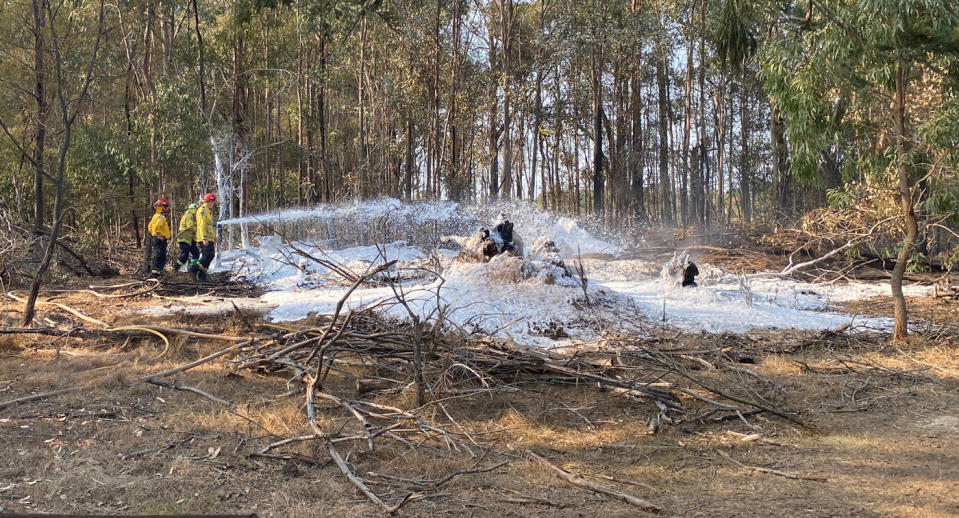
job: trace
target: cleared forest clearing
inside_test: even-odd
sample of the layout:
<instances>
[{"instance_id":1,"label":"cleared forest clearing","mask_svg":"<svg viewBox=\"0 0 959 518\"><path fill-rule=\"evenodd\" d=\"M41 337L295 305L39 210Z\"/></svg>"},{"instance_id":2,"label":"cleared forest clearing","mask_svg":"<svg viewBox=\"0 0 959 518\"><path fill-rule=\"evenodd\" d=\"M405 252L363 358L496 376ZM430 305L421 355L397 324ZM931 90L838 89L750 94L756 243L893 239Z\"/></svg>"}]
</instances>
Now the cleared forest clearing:
<instances>
[{"instance_id":1,"label":"cleared forest clearing","mask_svg":"<svg viewBox=\"0 0 959 518\"><path fill-rule=\"evenodd\" d=\"M604 350L565 354L559 364L587 366L609 361L611 369L567 375L518 369L512 381L470 374L450 376L441 396L429 356L424 361L428 384L441 405L418 407L413 383L358 394L356 378L398 378L399 366L384 359L381 366L343 352L321 386L332 398L315 397L317 425L330 436L269 445L312 434L300 383L275 367L242 368L237 351L151 384L141 380L221 350L224 342L173 334L169 345L149 333L132 331L124 338L88 329L84 338L6 334L0 354L0 399L7 401L41 392L82 386L82 390L0 409L0 446L9 460L0 470L0 505L8 512L172 513L255 512L262 516L371 516L397 505L400 516L633 516L654 512L668 516L949 516L959 512L959 326L954 298L910 299L914 317L932 324L905 344L893 345L884 334L768 331L741 334L670 334L642 340L620 337L620 356ZM149 291L141 283L112 291L114 299L77 291L42 296L113 327L154 326L234 337L277 336L258 314L241 310L219 317L178 315L168 319L131 319L131 310L196 288L171 285ZM639 367L640 356L654 351L676 359L679 366L659 379L683 410L662 411L652 402L659 397L611 388L593 378ZM40 305L40 319L50 324L83 323L60 306ZM359 491L328 453L331 441L344 464L383 504L379 505ZM389 407L416 415L416 425L380 424ZM789 414L793 421L723 398L703 386ZM890 305L882 296L853 308L862 315ZM288 324L295 329L320 329L329 322L315 318ZM622 501L617 493L643 500L647 508ZM560 478L556 468L564 470L587 488ZM350 407L369 421L365 435ZM680 371L701 384L682 385ZM229 284L224 294L234 295L244 287ZM615 379L640 379L640 373Z\"/></svg>"}]
</instances>

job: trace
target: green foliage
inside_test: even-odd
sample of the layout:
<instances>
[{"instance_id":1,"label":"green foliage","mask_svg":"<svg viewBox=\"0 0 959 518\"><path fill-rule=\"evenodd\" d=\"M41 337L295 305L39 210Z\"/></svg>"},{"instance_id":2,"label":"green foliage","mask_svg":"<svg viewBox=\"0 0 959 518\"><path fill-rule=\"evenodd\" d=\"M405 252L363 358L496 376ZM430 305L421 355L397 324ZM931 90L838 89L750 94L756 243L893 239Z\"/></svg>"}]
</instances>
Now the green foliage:
<instances>
[{"instance_id":1,"label":"green foliage","mask_svg":"<svg viewBox=\"0 0 959 518\"><path fill-rule=\"evenodd\" d=\"M784 115L792 146L792 170L800 178L813 179L821 176L824 155L841 156L844 180L868 175L881 184L890 182L901 164L914 181L927 175L933 162L932 175L956 170L959 105L955 99L959 61L959 17L953 3L945 0L898 1L888 0L836 0L813 5L815 15L807 26L793 27L761 49L762 78L777 106ZM913 86L907 93L907 124L915 128L917 139L902 155L897 153L894 120L891 106L896 68L901 61L907 68L907 79ZM946 212L954 201L948 190L939 192L948 182L928 182L928 194L921 208ZM838 191L829 193L829 202L838 207L850 202Z\"/></svg>"},{"instance_id":2,"label":"green foliage","mask_svg":"<svg viewBox=\"0 0 959 518\"><path fill-rule=\"evenodd\" d=\"M915 273L929 270L928 269L928 259L925 254L918 252L914 252L909 256L906 268L906 272Z\"/></svg>"},{"instance_id":3,"label":"green foliage","mask_svg":"<svg viewBox=\"0 0 959 518\"><path fill-rule=\"evenodd\" d=\"M827 201L830 207L837 210L842 210L849 209L858 199L857 194L848 190L844 187L841 187L827 190Z\"/></svg>"},{"instance_id":4,"label":"green foliage","mask_svg":"<svg viewBox=\"0 0 959 518\"><path fill-rule=\"evenodd\" d=\"M724 67L730 67L736 70L742 70L746 62L756 51L758 47L757 39L753 31L756 25L753 19L753 11L748 4L748 0L724 0L723 6L714 36L717 53Z\"/></svg>"}]
</instances>

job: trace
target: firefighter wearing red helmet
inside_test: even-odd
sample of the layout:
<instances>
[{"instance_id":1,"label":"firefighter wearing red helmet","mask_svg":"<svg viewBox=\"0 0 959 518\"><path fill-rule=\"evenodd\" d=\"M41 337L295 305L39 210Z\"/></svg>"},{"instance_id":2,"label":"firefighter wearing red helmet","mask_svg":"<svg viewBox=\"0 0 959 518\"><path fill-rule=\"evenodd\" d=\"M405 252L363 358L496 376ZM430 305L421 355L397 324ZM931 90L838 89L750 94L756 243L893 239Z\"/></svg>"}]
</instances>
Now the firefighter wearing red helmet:
<instances>
[{"instance_id":1,"label":"firefighter wearing red helmet","mask_svg":"<svg viewBox=\"0 0 959 518\"><path fill-rule=\"evenodd\" d=\"M168 221L170 210L170 203L168 199L164 198L159 198L153 205L155 209L155 213L148 227L148 229L152 237L154 254L152 267L149 277L154 279L159 278L166 261L167 245L172 236Z\"/></svg>"},{"instance_id":2,"label":"firefighter wearing red helmet","mask_svg":"<svg viewBox=\"0 0 959 518\"><path fill-rule=\"evenodd\" d=\"M215 253L214 242L215 244L215 231L213 217L213 208L217 200L216 194L208 193L203 198L203 204L196 210L196 240L201 252L199 261L195 263L191 262L189 273L196 281L204 282L208 281L207 273L209 267L213 260Z\"/></svg>"}]
</instances>

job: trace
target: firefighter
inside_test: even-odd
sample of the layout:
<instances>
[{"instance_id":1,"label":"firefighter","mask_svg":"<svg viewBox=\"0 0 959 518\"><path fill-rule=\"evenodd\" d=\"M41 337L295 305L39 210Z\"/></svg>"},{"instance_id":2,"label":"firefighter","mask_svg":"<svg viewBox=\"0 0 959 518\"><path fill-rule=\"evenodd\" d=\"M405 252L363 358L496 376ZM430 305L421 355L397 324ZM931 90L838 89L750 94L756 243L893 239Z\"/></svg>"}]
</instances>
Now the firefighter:
<instances>
[{"instance_id":1,"label":"firefighter","mask_svg":"<svg viewBox=\"0 0 959 518\"><path fill-rule=\"evenodd\" d=\"M152 241L154 254L151 272L148 278L155 279L159 278L166 261L167 247L168 240L172 238L168 220L170 209L170 202L165 198L160 198L153 205L155 209L155 213L149 225L148 229L152 237Z\"/></svg>"},{"instance_id":2,"label":"firefighter","mask_svg":"<svg viewBox=\"0 0 959 518\"><path fill-rule=\"evenodd\" d=\"M683 277L681 287L698 287L697 283L695 281L695 277L700 273L696 265L691 260L687 259L682 269Z\"/></svg>"},{"instance_id":3,"label":"firefighter","mask_svg":"<svg viewBox=\"0 0 959 518\"><path fill-rule=\"evenodd\" d=\"M513 253L515 250L513 230L514 226L512 222L505 218L505 215L501 214L501 220L494 228L494 232L501 238L499 253Z\"/></svg>"},{"instance_id":4,"label":"firefighter","mask_svg":"<svg viewBox=\"0 0 959 518\"><path fill-rule=\"evenodd\" d=\"M203 202L196 211L196 241L201 252L199 260L190 260L189 274L198 282L208 282L208 269L213 260L215 253L215 228L212 211L217 199L216 195L208 192L203 198Z\"/></svg>"},{"instance_id":5,"label":"firefighter","mask_svg":"<svg viewBox=\"0 0 959 518\"><path fill-rule=\"evenodd\" d=\"M189 205L182 217L179 224L177 242L180 252L174 263L174 271L179 271L181 267L187 266L190 259L198 259L200 255L200 251L196 244L196 213L199 205L195 203Z\"/></svg>"}]
</instances>

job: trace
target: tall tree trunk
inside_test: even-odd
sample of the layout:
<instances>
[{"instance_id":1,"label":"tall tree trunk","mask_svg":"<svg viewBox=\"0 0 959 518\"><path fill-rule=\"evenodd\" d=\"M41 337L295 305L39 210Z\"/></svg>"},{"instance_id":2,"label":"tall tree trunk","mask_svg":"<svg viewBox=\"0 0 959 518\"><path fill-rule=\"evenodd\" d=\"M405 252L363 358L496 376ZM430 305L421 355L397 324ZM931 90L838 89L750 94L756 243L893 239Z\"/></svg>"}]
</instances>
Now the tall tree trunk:
<instances>
[{"instance_id":1,"label":"tall tree trunk","mask_svg":"<svg viewBox=\"0 0 959 518\"><path fill-rule=\"evenodd\" d=\"M656 60L656 72L659 97L658 101L659 113L659 148L660 214L662 223L668 226L673 224L672 209L670 205L671 194L670 189L671 183L668 168L668 130L669 126L667 86L665 49L661 45Z\"/></svg>"},{"instance_id":2,"label":"tall tree trunk","mask_svg":"<svg viewBox=\"0 0 959 518\"><path fill-rule=\"evenodd\" d=\"M692 37L689 37L687 43L686 63L687 67L684 88L684 114L682 144L682 174L680 198L680 202L681 208L680 212L682 221L684 226L689 225L690 221L690 213L688 203L688 187L691 168L689 155L692 109L693 56L693 49L694 45ZM695 181L691 182L695 185Z\"/></svg>"},{"instance_id":3,"label":"tall tree trunk","mask_svg":"<svg viewBox=\"0 0 959 518\"><path fill-rule=\"evenodd\" d=\"M562 108L558 106L554 111L553 124L554 131L552 176L551 187L551 191L553 198L552 206L558 210L562 205L562 180L560 174L560 157L563 150L563 141L561 128L563 127L563 112ZM561 99L561 77L559 65L556 64L554 70L554 99Z\"/></svg>"},{"instance_id":4,"label":"tall tree trunk","mask_svg":"<svg viewBox=\"0 0 959 518\"><path fill-rule=\"evenodd\" d=\"M727 216L727 222L731 222L733 217L733 183L734 139L733 128L734 118L735 98L731 90L729 94L727 117L727 126L725 130L728 145L727 150L727 204L726 208Z\"/></svg>"},{"instance_id":5,"label":"tall tree trunk","mask_svg":"<svg viewBox=\"0 0 959 518\"><path fill-rule=\"evenodd\" d=\"M48 2L43 7L46 11L47 17L51 25L51 31L56 67L56 92L63 129L63 135L58 152L57 171L55 179L55 194L52 226L42 259L34 276L25 305L21 324L25 326L30 325L35 315L35 305L44 276L51 262L62 224L66 159L72 136L72 126L77 117L80 101L86 97L92 74L93 64L97 59L102 36L104 4L100 1L96 40L82 84L74 103L68 103L64 93L63 60L53 27L56 21ZM74 106L72 113L70 106Z\"/></svg>"},{"instance_id":6,"label":"tall tree trunk","mask_svg":"<svg viewBox=\"0 0 959 518\"><path fill-rule=\"evenodd\" d=\"M460 158L459 136L457 132L458 118L458 106L457 99L459 87L460 45L462 22L462 0L453 0L452 15L452 59L450 77L449 105L448 109L450 153L450 167L446 174L452 180L451 185L456 187L450 190L450 199L459 200L465 199L469 195L463 190L468 190L472 187L463 182Z\"/></svg>"},{"instance_id":7,"label":"tall tree trunk","mask_svg":"<svg viewBox=\"0 0 959 518\"><path fill-rule=\"evenodd\" d=\"M536 89L534 101L534 108L533 135L534 139L533 150L531 158L531 176L536 177L537 173L537 167L542 150L543 139L541 134L542 122L542 107L543 73L542 68L537 68L535 79ZM545 159L540 166L541 170L539 175L540 179L540 194L543 208L547 209L547 191L545 171ZM536 195L534 189L530 189L530 200L535 200Z\"/></svg>"},{"instance_id":8,"label":"tall tree trunk","mask_svg":"<svg viewBox=\"0 0 959 518\"><path fill-rule=\"evenodd\" d=\"M305 198L304 188L306 184L306 164L305 156L307 152L305 134L306 115L304 98L307 78L301 22L300 5L297 1L296 10L296 35L297 73L296 77L297 133L297 204L302 205Z\"/></svg>"},{"instance_id":9,"label":"tall tree trunk","mask_svg":"<svg viewBox=\"0 0 959 518\"><path fill-rule=\"evenodd\" d=\"M548 209L547 190L547 176L545 172L547 168L544 152L542 134L541 136L543 101L542 103L543 84L544 78L543 69L545 65L542 61L539 46L533 59L537 66L535 80L536 89L534 103L534 121L533 126L534 146L531 163L531 174L534 178L537 173L537 165L540 161L540 195L543 209ZM539 33L544 34L546 11L546 0L540 0ZM530 199L535 201L535 193L531 189Z\"/></svg>"},{"instance_id":10,"label":"tall tree trunk","mask_svg":"<svg viewBox=\"0 0 959 518\"><path fill-rule=\"evenodd\" d=\"M699 153L698 166L696 172L697 182L694 197L696 206L695 210L697 222L704 228L708 228L708 213L707 194L708 177L706 173L708 169L707 139L705 121L705 79L706 63L705 58L706 18L706 0L702 0L700 4L700 35L699 58L699 72L698 76L699 92L698 131L697 145Z\"/></svg>"},{"instance_id":11,"label":"tall tree trunk","mask_svg":"<svg viewBox=\"0 0 959 518\"><path fill-rule=\"evenodd\" d=\"M640 221L646 221L646 214L644 184L643 141L642 124L642 105L640 93L641 89L641 76L639 71L634 71L630 81L631 140L629 155L631 186L633 209L633 216Z\"/></svg>"},{"instance_id":12,"label":"tall tree trunk","mask_svg":"<svg viewBox=\"0 0 959 518\"><path fill-rule=\"evenodd\" d=\"M440 45L441 0L436 0L433 30L433 44L434 54L432 62L432 76L431 97L430 101L432 126L430 132L430 142L432 143L428 159L431 165L428 170L432 173L428 182L429 197L434 199L439 197L440 189L441 163L443 151L440 120L440 96L439 92L440 76L441 44Z\"/></svg>"},{"instance_id":13,"label":"tall tree trunk","mask_svg":"<svg viewBox=\"0 0 959 518\"><path fill-rule=\"evenodd\" d=\"M499 197L499 193L498 142L499 138L498 121L498 105L497 86L495 81L490 81L490 103L489 140L489 195L490 199L495 199ZM496 45L491 32L490 37L490 48L488 57L490 68L490 77L496 77L497 71L495 61Z\"/></svg>"},{"instance_id":14,"label":"tall tree trunk","mask_svg":"<svg viewBox=\"0 0 959 518\"><path fill-rule=\"evenodd\" d=\"M512 197L513 178L512 173L511 98L511 80L510 57L512 46L512 29L515 11L513 0L500 0L502 60L503 116L503 148L502 195L508 200Z\"/></svg>"},{"instance_id":15,"label":"tall tree trunk","mask_svg":"<svg viewBox=\"0 0 959 518\"><path fill-rule=\"evenodd\" d=\"M773 158L773 172L777 205L781 211L787 215L791 215L790 204L792 199L790 183L790 174L788 168L788 152L786 144L784 125L781 115L774 102L770 98L770 131L771 147Z\"/></svg>"},{"instance_id":16,"label":"tall tree trunk","mask_svg":"<svg viewBox=\"0 0 959 518\"><path fill-rule=\"evenodd\" d=\"M723 94L725 86L725 81L721 81L720 88L715 89L714 101L716 116L714 128L717 154L717 200L716 207L718 212L717 218L721 225L726 221L728 214L725 210L725 203L724 199L725 195L724 183L725 151L725 103Z\"/></svg>"},{"instance_id":17,"label":"tall tree trunk","mask_svg":"<svg viewBox=\"0 0 959 518\"><path fill-rule=\"evenodd\" d=\"M601 87L602 87L603 59L602 50L600 50L599 55L593 54L592 79L593 139L593 212L599 217L603 217L604 209L603 146L602 126L603 118L603 111Z\"/></svg>"},{"instance_id":18,"label":"tall tree trunk","mask_svg":"<svg viewBox=\"0 0 959 518\"><path fill-rule=\"evenodd\" d=\"M412 112L408 108L407 115L406 155L405 166L404 191L404 198L407 202L412 200L413 186L414 136L414 125Z\"/></svg>"},{"instance_id":19,"label":"tall tree trunk","mask_svg":"<svg viewBox=\"0 0 959 518\"><path fill-rule=\"evenodd\" d=\"M143 240L141 236L141 230L139 226L139 220L135 206L136 202L135 193L135 177L134 168L128 168L128 192L132 222L132 226L134 230L136 242L138 247L143 245ZM131 102L130 81L130 72L132 72L132 62L128 62L128 73L125 78L124 99L124 111L126 126L126 136L129 141L133 139L132 117L130 107Z\"/></svg>"},{"instance_id":20,"label":"tall tree trunk","mask_svg":"<svg viewBox=\"0 0 959 518\"><path fill-rule=\"evenodd\" d=\"M230 144L230 170L228 174L232 175L237 164L236 155L237 143L246 144L248 141L246 128L247 102L247 82L242 57L246 55L244 37L239 28L235 28L233 55L233 88L232 111L232 125L233 133ZM233 200L232 196L228 196L226 200L220 199L221 206L225 203L229 203L231 219L234 215L245 216L248 204L248 176L249 162L239 165L240 180L238 200ZM247 226L242 226L241 231L241 237L244 248L248 246L248 237ZM230 226L230 237L226 248L233 246L234 226ZM238 207L233 206L238 202Z\"/></svg>"},{"instance_id":21,"label":"tall tree trunk","mask_svg":"<svg viewBox=\"0 0 959 518\"><path fill-rule=\"evenodd\" d=\"M44 198L43 194L44 174L44 150L48 109L46 90L46 80L44 58L45 50L44 46L43 31L46 24L46 15L45 8L48 0L31 0L31 6L33 14L35 42L34 94L37 105L34 154L34 232L39 234L43 230L44 222Z\"/></svg>"},{"instance_id":22,"label":"tall tree trunk","mask_svg":"<svg viewBox=\"0 0 959 518\"><path fill-rule=\"evenodd\" d=\"M629 84L622 60L619 60L616 67L615 81L616 101L615 130L615 139L610 144L611 149L610 154L611 158L608 174L608 184L609 196L613 203L611 218L614 223L618 225L626 224L630 200L628 172L629 107ZM615 152L611 148L615 146Z\"/></svg>"},{"instance_id":23,"label":"tall tree trunk","mask_svg":"<svg viewBox=\"0 0 959 518\"><path fill-rule=\"evenodd\" d=\"M746 81L747 77L745 63L743 63L740 79L740 135L741 139L740 158L740 175L741 201L742 214L743 222L748 226L751 222L751 190L750 186L751 178L751 172L749 166L748 116L748 94Z\"/></svg>"},{"instance_id":24,"label":"tall tree trunk","mask_svg":"<svg viewBox=\"0 0 959 518\"><path fill-rule=\"evenodd\" d=\"M366 156L366 95L365 91L366 59L367 21L365 16L361 19L360 38L360 48L358 82L358 99L359 109L357 157L357 167L359 171L359 178L358 197L362 199L366 198L368 187Z\"/></svg>"},{"instance_id":25,"label":"tall tree trunk","mask_svg":"<svg viewBox=\"0 0 959 518\"><path fill-rule=\"evenodd\" d=\"M908 335L906 302L902 290L903 278L908 261L914 249L918 234L918 226L913 204L908 165L906 161L906 130L905 111L908 69L900 56L895 77L895 102L896 148L898 157L898 186L900 206L904 221L904 238L899 251L896 264L892 273L891 288L894 305L894 340L902 340Z\"/></svg>"},{"instance_id":26,"label":"tall tree trunk","mask_svg":"<svg viewBox=\"0 0 959 518\"><path fill-rule=\"evenodd\" d=\"M152 200L152 195L158 190L159 184L157 137L158 131L157 119L158 99L152 72L152 58L154 42L153 31L155 15L155 7L154 0L148 2L146 26L144 33L143 77L150 96L150 112L149 116L150 132L150 147L149 166L150 176L152 180L153 190L148 190L147 207ZM143 250L142 265L145 270L149 270L153 252L152 239L146 238ZM148 225L150 216L146 216L143 223ZM144 235L149 237L149 232L145 229Z\"/></svg>"},{"instance_id":27,"label":"tall tree trunk","mask_svg":"<svg viewBox=\"0 0 959 518\"><path fill-rule=\"evenodd\" d=\"M192 0L192 5L194 14L195 28L195 33L197 38L198 48L198 66L199 82L201 98L201 111L205 117L206 115L206 103L205 80L205 74L204 69L205 65L204 54L204 49L202 35L200 29L200 24L197 0Z\"/></svg>"},{"instance_id":28,"label":"tall tree trunk","mask_svg":"<svg viewBox=\"0 0 959 518\"><path fill-rule=\"evenodd\" d=\"M306 202L313 205L317 200L318 196L316 168L316 155L314 137L315 137L313 121L316 121L317 99L314 94L313 65L308 67L308 73L304 83L304 95L307 100L307 123L305 126L305 144L307 156L306 165ZM311 44L306 56L309 63L313 63L315 50Z\"/></svg>"},{"instance_id":29,"label":"tall tree trunk","mask_svg":"<svg viewBox=\"0 0 959 518\"><path fill-rule=\"evenodd\" d=\"M327 203L332 201L331 188L332 179L330 177L331 174L328 162L327 149L326 95L326 75L327 61L326 38L324 34L320 33L318 37L319 39L319 79L320 85L317 100L317 112L320 146L320 152L319 165L321 169L321 175L323 180L322 201Z\"/></svg>"}]
</instances>

